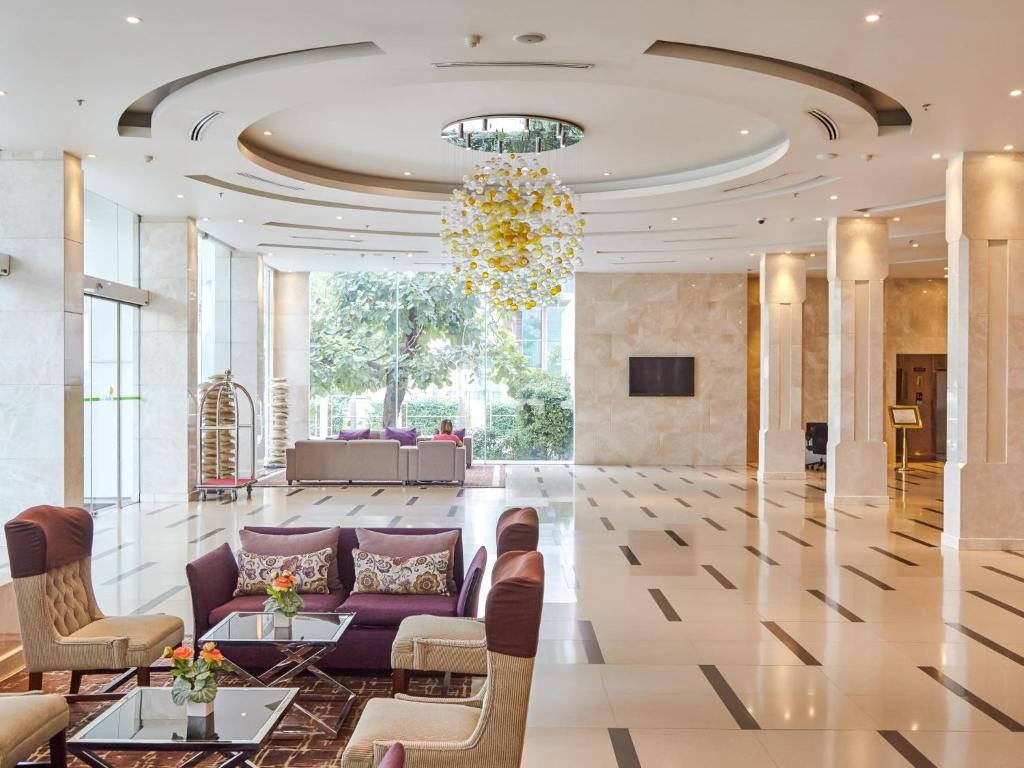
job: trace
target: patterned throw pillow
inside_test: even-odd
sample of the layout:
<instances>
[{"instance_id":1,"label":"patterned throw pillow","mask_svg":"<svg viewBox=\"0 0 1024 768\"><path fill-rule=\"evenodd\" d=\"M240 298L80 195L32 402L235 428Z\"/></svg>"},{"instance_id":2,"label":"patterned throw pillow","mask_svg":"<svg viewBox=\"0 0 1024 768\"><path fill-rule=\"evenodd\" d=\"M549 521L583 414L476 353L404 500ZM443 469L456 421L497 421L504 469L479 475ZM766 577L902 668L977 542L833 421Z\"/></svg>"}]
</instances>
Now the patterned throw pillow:
<instances>
[{"instance_id":1,"label":"patterned throw pillow","mask_svg":"<svg viewBox=\"0 0 1024 768\"><path fill-rule=\"evenodd\" d=\"M425 595L450 595L446 577L450 555L448 552L403 557L374 554L360 549L352 549L355 572L353 593Z\"/></svg>"},{"instance_id":2,"label":"patterned throw pillow","mask_svg":"<svg viewBox=\"0 0 1024 768\"><path fill-rule=\"evenodd\" d=\"M291 571L296 578L296 591L301 594L325 594L329 592L328 576L332 555L330 547L312 553L288 555L265 555L242 551L238 553L238 578L234 596L253 595L262 595L266 593L266 589L276 573L285 570Z\"/></svg>"}]
</instances>

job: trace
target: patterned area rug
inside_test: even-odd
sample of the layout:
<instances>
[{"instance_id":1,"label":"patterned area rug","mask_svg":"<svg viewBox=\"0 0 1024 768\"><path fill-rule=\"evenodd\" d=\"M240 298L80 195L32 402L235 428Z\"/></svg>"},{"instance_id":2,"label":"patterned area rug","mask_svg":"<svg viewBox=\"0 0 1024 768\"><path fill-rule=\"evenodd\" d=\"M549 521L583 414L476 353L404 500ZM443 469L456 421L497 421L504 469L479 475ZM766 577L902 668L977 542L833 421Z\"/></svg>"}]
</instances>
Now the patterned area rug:
<instances>
[{"instance_id":1,"label":"patterned area rug","mask_svg":"<svg viewBox=\"0 0 1024 768\"><path fill-rule=\"evenodd\" d=\"M370 673L363 675L342 675L337 678L356 694L356 701L344 723L338 739L332 740L323 735L312 735L299 740L294 739L273 741L252 760L262 768L317 768L340 764L341 755L367 702L376 697L388 698L392 695L390 674ZM170 768L179 764L185 753L172 752L122 753L100 753L114 765L144 768ZM104 703L71 705L69 736L101 713L108 704ZM444 696L442 676L417 676L410 679L409 694L423 696ZM66 673L46 673L44 687L47 692L66 693L70 675ZM0 683L0 693L18 692L27 690L27 674L20 673ZM303 692L324 692L328 686L309 675L300 677L292 686L301 688ZM454 677L448 695L454 697L470 695L471 677ZM97 691L110 680L109 676L97 675L84 678L82 693ZM282 722L282 728L308 728L310 721L298 713L288 713ZM304 702L303 706L320 716L340 711L333 704ZM171 676L154 668L151 680L154 686L170 685ZM226 676L220 681L223 686L241 685L237 678ZM44 748L31 758L35 761L46 760L47 752ZM84 764L69 755L69 764L80 767ZM122 687L122 691L132 690L133 682Z\"/></svg>"},{"instance_id":2,"label":"patterned area rug","mask_svg":"<svg viewBox=\"0 0 1024 768\"><path fill-rule=\"evenodd\" d=\"M506 480L506 466L501 464L475 464L467 469L465 487L494 488L505 488Z\"/></svg>"},{"instance_id":3,"label":"patterned area rug","mask_svg":"<svg viewBox=\"0 0 1024 768\"><path fill-rule=\"evenodd\" d=\"M467 469L465 487L490 488L505 488L505 466L498 464L477 464ZM284 469L280 469L263 476L255 483L255 487L288 487ZM338 484L326 483L315 483L303 482L302 486L327 487ZM372 483L360 483L358 487L375 487ZM392 483L387 485L393 486L398 484Z\"/></svg>"}]
</instances>

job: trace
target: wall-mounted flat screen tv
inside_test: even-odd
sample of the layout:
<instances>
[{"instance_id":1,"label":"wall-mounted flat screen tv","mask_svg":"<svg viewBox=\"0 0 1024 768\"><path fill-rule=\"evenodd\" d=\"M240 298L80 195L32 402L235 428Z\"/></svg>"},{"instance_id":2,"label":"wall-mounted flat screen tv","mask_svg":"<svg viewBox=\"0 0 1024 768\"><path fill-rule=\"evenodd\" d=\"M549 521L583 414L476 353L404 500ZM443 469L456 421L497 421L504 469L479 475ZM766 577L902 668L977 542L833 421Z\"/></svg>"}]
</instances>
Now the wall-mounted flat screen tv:
<instances>
[{"instance_id":1,"label":"wall-mounted flat screen tv","mask_svg":"<svg viewBox=\"0 0 1024 768\"><path fill-rule=\"evenodd\" d=\"M694 357L629 357L629 396L634 397L693 397L695 393L694 384Z\"/></svg>"}]
</instances>

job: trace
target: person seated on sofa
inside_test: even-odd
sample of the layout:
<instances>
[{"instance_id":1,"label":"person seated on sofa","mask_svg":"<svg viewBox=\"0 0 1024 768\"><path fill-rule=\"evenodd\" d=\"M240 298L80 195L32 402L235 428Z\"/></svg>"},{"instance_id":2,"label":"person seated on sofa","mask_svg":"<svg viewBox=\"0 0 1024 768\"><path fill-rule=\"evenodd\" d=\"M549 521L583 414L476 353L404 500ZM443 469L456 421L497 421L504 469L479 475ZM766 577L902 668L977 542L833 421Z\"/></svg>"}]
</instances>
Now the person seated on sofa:
<instances>
[{"instance_id":1,"label":"person seated on sofa","mask_svg":"<svg viewBox=\"0 0 1024 768\"><path fill-rule=\"evenodd\" d=\"M463 447L463 442L461 438L453 433L453 424L451 420L446 419L441 422L438 433L433 436L433 440L445 440L454 442L457 447Z\"/></svg>"}]
</instances>

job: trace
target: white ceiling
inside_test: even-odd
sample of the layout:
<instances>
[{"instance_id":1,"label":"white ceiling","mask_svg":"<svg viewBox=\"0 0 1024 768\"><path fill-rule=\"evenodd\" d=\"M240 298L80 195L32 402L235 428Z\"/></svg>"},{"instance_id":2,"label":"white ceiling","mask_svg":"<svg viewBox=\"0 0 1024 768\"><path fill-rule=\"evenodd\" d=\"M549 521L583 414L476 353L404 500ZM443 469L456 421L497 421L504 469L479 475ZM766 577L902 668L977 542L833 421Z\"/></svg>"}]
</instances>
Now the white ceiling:
<instances>
[{"instance_id":1,"label":"white ceiling","mask_svg":"<svg viewBox=\"0 0 1024 768\"><path fill-rule=\"evenodd\" d=\"M863 212L901 218L892 224L892 272L942 276L944 158L961 151L1024 146L1024 99L1007 96L1024 82L1024 50L1018 44L1024 4L999 0L971 4L948 0L822 2L815 0L656 1L629 6L600 0L514 4L382 0L372 3L304 2L301 7L258 0L238 4L123 0L110 4L8 0L0 41L0 147L6 150L65 149L85 157L87 187L147 216L195 216L209 233L241 249L262 251L279 268L431 268L441 262L437 233L439 204L472 155L440 141L441 126L459 117L510 111L553 115L584 125L585 140L545 160L581 193L588 220L584 269L615 271L743 271L755 268L760 250L822 251L828 217ZM752 69L643 53L658 40L724 48L820 69L867 84L902 104L914 119L911 132L879 132L870 114L837 91ZM127 107L148 92L186 76L248 60L315 48L373 42L380 55L296 55L231 68L184 85L159 104L149 138L118 136L117 120ZM590 62L592 69L544 70L527 68L437 69L431 64L446 61ZM842 136L831 143L805 111L820 108L837 120ZM197 143L188 139L193 123L212 110L222 111ZM512 41L514 33L545 32L546 42L528 47ZM258 193L208 184L194 177L211 177ZM464 45L468 33L482 36L477 48ZM877 25L863 21L869 11L884 15ZM143 17L139 25L125 24L127 14Z\"/></svg>"}]
</instances>

